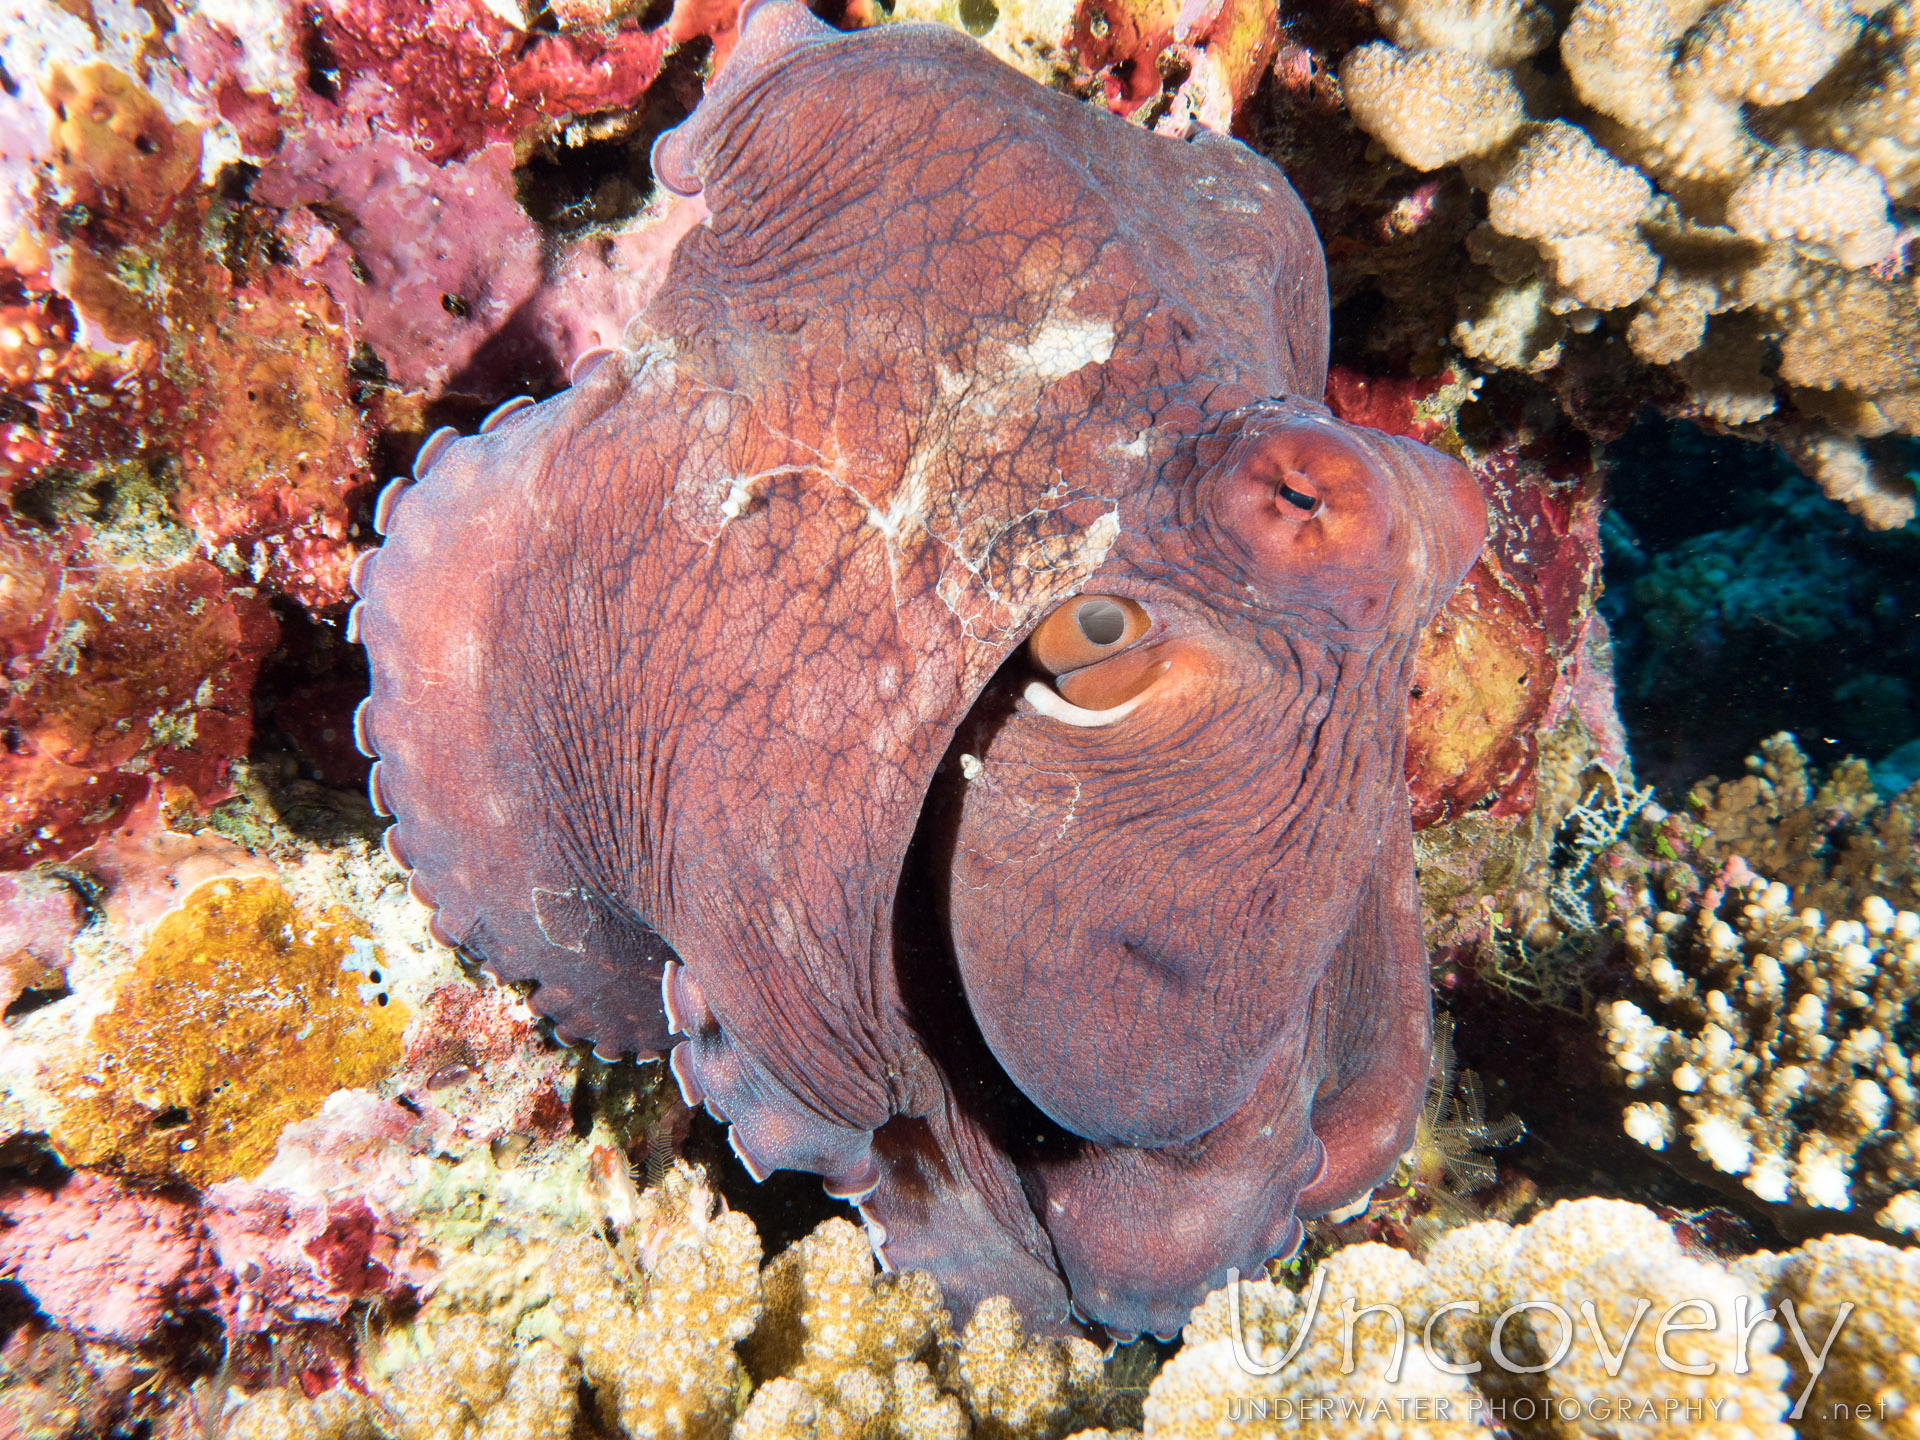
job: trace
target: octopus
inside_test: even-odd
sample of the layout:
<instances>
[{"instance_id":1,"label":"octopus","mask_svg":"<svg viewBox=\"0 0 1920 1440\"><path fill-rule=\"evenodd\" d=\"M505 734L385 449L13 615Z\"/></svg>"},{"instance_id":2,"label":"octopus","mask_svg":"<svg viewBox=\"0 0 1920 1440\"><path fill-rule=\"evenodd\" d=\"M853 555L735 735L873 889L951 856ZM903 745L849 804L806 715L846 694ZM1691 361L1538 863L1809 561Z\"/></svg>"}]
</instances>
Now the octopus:
<instances>
[{"instance_id":1,"label":"octopus","mask_svg":"<svg viewBox=\"0 0 1920 1440\"><path fill-rule=\"evenodd\" d=\"M1403 767L1415 640L1482 547L1486 510L1464 466L1420 444L1340 422L1323 406L1330 322L1323 256L1306 211L1280 172L1232 139L1153 135L1033 83L958 33L907 23L843 35L789 0L747 12L738 42L692 116L654 147L655 178L693 209L659 288L613 350L583 362L562 394L504 405L471 436L437 433L377 507L385 542L357 564L352 629L371 654L371 694L355 719L390 850L441 939L532 994L563 1040L667 1063L689 1105L706 1106L750 1174L805 1170L858 1209L885 1265L931 1271L958 1312L1005 1294L1038 1331L1172 1335L1206 1292L1294 1247L1304 1218L1352 1206L1409 1144L1429 1073L1432 1022Z\"/></svg>"}]
</instances>

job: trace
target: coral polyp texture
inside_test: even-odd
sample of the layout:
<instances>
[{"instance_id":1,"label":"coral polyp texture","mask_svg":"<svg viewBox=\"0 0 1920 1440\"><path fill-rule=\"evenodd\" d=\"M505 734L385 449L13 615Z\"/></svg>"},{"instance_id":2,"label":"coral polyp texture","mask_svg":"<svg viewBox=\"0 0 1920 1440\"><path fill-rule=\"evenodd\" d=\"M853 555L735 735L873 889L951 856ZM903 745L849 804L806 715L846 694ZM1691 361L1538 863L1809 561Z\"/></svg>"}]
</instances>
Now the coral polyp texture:
<instances>
[{"instance_id":1,"label":"coral polyp texture","mask_svg":"<svg viewBox=\"0 0 1920 1440\"><path fill-rule=\"evenodd\" d=\"M1343 94L1353 119L1397 158L1424 172L1453 165L1486 199L1485 219L1465 240L1483 280L1467 288L1452 342L1481 365L1549 375L1584 347L1598 364L1617 346L1666 377L1670 409L1728 429L1776 439L1823 489L1874 527L1902 526L1914 513L1912 462L1882 438L1920 434L1920 302L1897 214L1911 208L1919 191L1920 10L1911 2L1579 0L1560 27L1544 5L1466 5L1457 0L1392 0L1375 8L1388 39L1354 48L1339 63ZM1537 59L1556 45L1552 70Z\"/></svg>"}]
</instances>

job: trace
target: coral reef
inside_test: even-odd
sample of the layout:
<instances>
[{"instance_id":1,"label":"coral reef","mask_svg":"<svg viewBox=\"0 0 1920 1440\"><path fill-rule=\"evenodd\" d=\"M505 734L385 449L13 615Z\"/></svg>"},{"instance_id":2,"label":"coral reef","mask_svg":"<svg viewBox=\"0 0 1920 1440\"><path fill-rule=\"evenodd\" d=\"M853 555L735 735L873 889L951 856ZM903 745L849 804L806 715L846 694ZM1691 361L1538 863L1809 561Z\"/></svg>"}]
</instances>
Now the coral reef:
<instances>
[{"instance_id":1,"label":"coral reef","mask_svg":"<svg viewBox=\"0 0 1920 1440\"><path fill-rule=\"evenodd\" d=\"M559 255L552 287L542 277L542 237L520 204L515 152L611 143L651 120L633 106L680 48L730 37L732 5L697 5L651 28L630 11L572 15L561 33L530 27L518 11L456 0L423 10L343 3L315 11L189 7L160 23L137 5L105 0L88 10L30 3L0 38L0 220L0 493L0 658L11 680L0 852L11 864L57 858L83 848L163 782L204 808L228 797L227 770L252 741L252 697L279 600L336 621L348 601L347 572L366 527L375 467L419 443L426 406L458 378L480 401L562 381L577 350L613 340L657 276L643 222L629 235L596 235ZM326 728L345 733L351 697Z\"/></svg>"},{"instance_id":2,"label":"coral reef","mask_svg":"<svg viewBox=\"0 0 1920 1440\"><path fill-rule=\"evenodd\" d=\"M1201 127L1226 134L1275 57L1281 27L1274 7L1259 0L1229 0L1198 7L1169 0L1039 0L1039 4L1017 0L897 0L889 9L891 20L936 21L965 31L998 56L1040 82L1098 99L1114 112L1167 133L1184 134Z\"/></svg>"},{"instance_id":3,"label":"coral reef","mask_svg":"<svg viewBox=\"0 0 1920 1440\"><path fill-rule=\"evenodd\" d=\"M1881 437L1916 433L1920 307L1889 206L1913 202L1917 132L1910 101L1920 54L1920 27L1912 1L1851 7L1837 2L1664 4L1662 0L1580 0L1557 35L1557 74L1530 60L1555 42L1555 16L1538 4L1464 5L1454 0L1395 0L1376 9L1388 39L1354 48L1340 60L1341 90L1354 121L1400 160L1424 172L1454 166L1486 199L1486 219L1465 241L1487 280L1469 292L1452 341L1481 365L1542 374L1574 365L1568 347L1625 350L1670 378L1676 412L1778 440L1827 493L1877 529L1905 524L1915 510L1909 466Z\"/></svg>"},{"instance_id":4,"label":"coral reef","mask_svg":"<svg viewBox=\"0 0 1920 1440\"><path fill-rule=\"evenodd\" d=\"M10 1227L0 1233L0 1273L16 1280L33 1296L41 1313L68 1331L88 1339L134 1344L151 1334L169 1312L208 1298L209 1267L205 1236L191 1205L138 1192L108 1177L82 1173L53 1192L16 1188L0 1195L0 1218Z\"/></svg>"},{"instance_id":5,"label":"coral reef","mask_svg":"<svg viewBox=\"0 0 1920 1440\"><path fill-rule=\"evenodd\" d=\"M1817 1240L1790 1254L1721 1260L1690 1253L1669 1223L1643 1207L1617 1200L1563 1201L1521 1228L1488 1221L1451 1231L1419 1259L1379 1245L1353 1245L1321 1263L1304 1295L1268 1280L1244 1282L1208 1297L1185 1331L1185 1346L1153 1383L1146 1409L1148 1437L1210 1436L1251 1420L1302 1435L1656 1435L1696 1433L1733 1437L1907 1433L1874 1427L1903 1414L1901 1347L1913 1344L1912 1296L1920 1278L1920 1254L1852 1236Z\"/></svg>"},{"instance_id":6,"label":"coral reef","mask_svg":"<svg viewBox=\"0 0 1920 1440\"><path fill-rule=\"evenodd\" d=\"M1913 1250L1900 1250L1857 1236L1838 1235L1812 1240L1793 1253L1746 1256L1731 1265L1733 1272L1764 1291L1768 1306L1793 1305L1799 1332L1832 1343L1825 1371L1817 1377L1810 1366L1816 1357L1800 1344L1779 1347L1791 1370L1790 1387L1795 1395L1806 1394L1817 1379L1819 1407L1802 1430L1842 1437L1913 1434L1911 1374L1920 1334L1915 1305L1920 1293L1920 1268Z\"/></svg>"},{"instance_id":7,"label":"coral reef","mask_svg":"<svg viewBox=\"0 0 1920 1440\"><path fill-rule=\"evenodd\" d=\"M1793 463L1872 526L1912 513L1920 324L1911 251L1920 180L1913 0L1396 0L1276 11L1252 0L911 0L816 7L845 28L923 18L962 28L1036 79L1168 134L1230 130L1288 169L1325 241L1337 308L1327 402L1341 417L1435 445L1469 464L1492 508L1489 551L1421 643L1408 771L1435 977L1484 1086L1437 1066L1413 1149L1364 1211L1313 1225L1298 1257L1228 1296L1209 1297L1156 1381L1164 1347L1028 1338L1003 1300L957 1328L925 1276L882 1274L857 1227L746 1173L648 1067L602 1064L556 1042L521 992L475 976L432 937L364 806L352 715L367 676L344 630L350 564L372 537L373 495L435 428L562 387L578 355L618 341L705 206L655 191L647 154L733 43L735 0L238 3L24 0L0 20L0 1101L0 1432L31 1437L813 1435L1123 1436L1246 1433L1910 1435L1920 1124L1913 1112L1920 887L1913 528L1872 535L1790 472ZM1513 1374L1493 1354L1493 1318L1521 1300L1560 1306L1568 1352L1549 1372ZM1720 1362L1711 1377L1676 1375L1654 1349L1662 1317L1687 1300L1711 1302L1713 1328L1665 1332L1673 1358ZM1560 1345L1558 1318L1534 1308L1504 1325L1504 1354L1537 1364ZM1772 1312L1737 1374L1729 1326ZM1505 1134L1509 1108L1528 1116L1528 1143L1482 1155ZM1634 764L1612 707L1614 647Z\"/></svg>"},{"instance_id":8,"label":"coral reef","mask_svg":"<svg viewBox=\"0 0 1920 1440\"><path fill-rule=\"evenodd\" d=\"M925 1273L877 1276L872 1246L864 1232L846 1220L831 1220L769 1264L764 1274L765 1326L747 1345L747 1363L760 1383L739 1422L738 1433L753 1440L791 1434L852 1435L874 1431L938 1440L970 1433L959 1401L939 1393L929 1364L947 1323L937 1287Z\"/></svg>"},{"instance_id":9,"label":"coral reef","mask_svg":"<svg viewBox=\"0 0 1920 1440\"><path fill-rule=\"evenodd\" d=\"M225 1435L339 1440L372 1432L444 1436L570 1433L576 1381L583 1382L602 1432L633 1437L696 1437L729 1433L747 1440L887 1435L906 1440L961 1440L970 1435L1056 1440L1080 1423L1106 1418L1112 1405L1098 1350L1085 1340L1026 1340L1005 1301L986 1307L957 1341L937 1288L925 1274L881 1275L865 1235L846 1220L831 1219L762 1268L759 1238L746 1216L719 1207L704 1175L681 1162L643 1193L629 1191L610 1217L617 1239L574 1235L535 1256L515 1244L451 1266L419 1315L369 1338L360 1357L359 1383L308 1394L293 1386L267 1384L238 1399L199 1394L195 1405L221 1404Z\"/></svg>"},{"instance_id":10,"label":"coral reef","mask_svg":"<svg viewBox=\"0 0 1920 1440\"><path fill-rule=\"evenodd\" d=\"M1600 1007L1607 1049L1634 1099L1624 1114L1628 1135L1657 1150L1684 1140L1700 1158L1768 1203L1832 1209L1875 1207L1882 1226L1907 1231L1920 1225L1920 1112L1910 1071L1914 1024L1907 1007L1920 995L1920 916L1872 893L1831 917L1809 900L1839 884L1786 884L1754 866L1786 861L1793 841L1776 839L1772 845L1740 842L1707 890L1682 909L1632 916L1623 927L1631 995ZM1903 801L1909 827L1919 793ZM1776 863L1772 873L1794 875L1791 863ZM1709 810L1706 823L1726 818Z\"/></svg>"},{"instance_id":11,"label":"coral reef","mask_svg":"<svg viewBox=\"0 0 1920 1440\"><path fill-rule=\"evenodd\" d=\"M394 1067L407 1015L379 985L381 960L363 926L344 913L303 914L276 880L211 880L193 890L153 927L139 956L117 979L110 1006L96 1015L79 1042L84 1058L56 1091L48 1138L65 1162L152 1177L175 1177L200 1185L253 1174L271 1157L283 1127L313 1112L329 1092L362 1086ZM364 997L353 964L367 972Z\"/></svg>"},{"instance_id":12,"label":"coral reef","mask_svg":"<svg viewBox=\"0 0 1920 1440\"><path fill-rule=\"evenodd\" d=\"M15 865L70 854L129 817L148 795L172 792L203 804L227 798L231 764L244 754L252 733L250 689L278 631L270 610L257 595L234 590L215 565L177 550L160 563L118 563L106 546L75 531L44 538L0 520L0 574L14 608L6 667L11 684L0 700L0 719L12 740L0 756L0 854Z\"/></svg>"}]
</instances>

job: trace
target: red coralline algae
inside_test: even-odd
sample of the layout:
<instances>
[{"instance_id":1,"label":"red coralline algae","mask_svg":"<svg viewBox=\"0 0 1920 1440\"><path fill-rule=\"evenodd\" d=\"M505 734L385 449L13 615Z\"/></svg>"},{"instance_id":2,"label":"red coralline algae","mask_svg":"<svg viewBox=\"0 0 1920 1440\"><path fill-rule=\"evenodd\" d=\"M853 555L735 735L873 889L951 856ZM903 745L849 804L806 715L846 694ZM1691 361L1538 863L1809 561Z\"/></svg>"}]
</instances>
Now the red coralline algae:
<instances>
[{"instance_id":1,"label":"red coralline algae","mask_svg":"<svg viewBox=\"0 0 1920 1440\"><path fill-rule=\"evenodd\" d=\"M403 1187L412 1180L415 1157L440 1151L449 1133L446 1115L431 1110L418 1115L362 1090L332 1094L319 1115L284 1130L275 1161L258 1179L218 1183L206 1192L203 1216L221 1272L221 1307L236 1332L256 1333L290 1321L339 1319L356 1299L373 1293L397 1299L431 1276L436 1265L421 1236L397 1216Z\"/></svg>"},{"instance_id":2,"label":"red coralline algae","mask_svg":"<svg viewBox=\"0 0 1920 1440\"><path fill-rule=\"evenodd\" d=\"M347 394L349 343L338 308L325 288L272 268L255 285L229 289L223 269L208 267L208 319L177 342L178 362L203 377L203 387L179 442L182 476L175 509L211 553L225 550L245 566L251 578L316 610L341 606L349 597L346 574L354 552L349 537L354 507L374 483L368 464L369 431Z\"/></svg>"},{"instance_id":3,"label":"red coralline algae","mask_svg":"<svg viewBox=\"0 0 1920 1440\"><path fill-rule=\"evenodd\" d=\"M332 60L349 109L375 115L436 162L456 159L491 142L512 139L536 121L625 108L635 102L657 75L674 41L666 26L650 31L631 23L609 33L544 34L519 30L479 0L431 0L428 4L395 6L379 0L325 0L313 13L317 34Z\"/></svg>"},{"instance_id":4,"label":"red coralline algae","mask_svg":"<svg viewBox=\"0 0 1920 1440\"><path fill-rule=\"evenodd\" d=\"M14 646L0 660L13 682L0 698L0 721L10 742L0 756L0 863L15 865L70 854L117 823L157 782L180 787L201 803L225 797L230 763L244 752L252 730L251 691L261 660L272 646L278 628L264 599L232 589L226 576L206 561L190 558L159 566L122 566L84 552L72 558L38 616L15 629ZM34 554L34 540L0 519L0 553Z\"/></svg>"},{"instance_id":5,"label":"red coralline algae","mask_svg":"<svg viewBox=\"0 0 1920 1440\"><path fill-rule=\"evenodd\" d=\"M457 1134L480 1144L511 1134L550 1138L563 1132L571 1123L569 1104L572 1082L565 1052L541 1044L534 1015L518 992L498 986L479 988L464 982L443 986L429 996L412 1030L397 1076L404 1093L417 1102L444 1107L454 1115Z\"/></svg>"},{"instance_id":6,"label":"red coralline algae","mask_svg":"<svg viewBox=\"0 0 1920 1440\"><path fill-rule=\"evenodd\" d=\"M226 566L316 609L344 604L352 508L371 485L366 424L348 393L348 337L328 291L275 265L257 213L227 211L199 181L200 137L187 124L169 125L152 97L121 72L98 63L75 73L56 68L49 93L55 103L54 159L41 220L42 233L62 239L59 295L40 276L0 273L0 376L13 424L31 432L4 436L8 488L57 469L80 471L136 459L149 468L171 454L180 460L174 512Z\"/></svg>"},{"instance_id":7,"label":"red coralline algae","mask_svg":"<svg viewBox=\"0 0 1920 1440\"><path fill-rule=\"evenodd\" d=\"M151 426L165 428L179 404L179 395L159 371L157 352L148 346L118 356L92 352L77 344L79 322L70 299L54 291L44 273L23 272L0 261L0 497L55 469L81 470L125 458Z\"/></svg>"},{"instance_id":8,"label":"red coralline algae","mask_svg":"<svg viewBox=\"0 0 1920 1440\"><path fill-rule=\"evenodd\" d=\"M14 1187L0 1193L0 1218L10 1227L0 1233L0 1272L21 1284L48 1319L83 1336L132 1346L146 1340L170 1312L202 1301L210 1294L210 1255L204 1231L191 1205L135 1191L101 1175L75 1172L55 1191Z\"/></svg>"},{"instance_id":9,"label":"red coralline algae","mask_svg":"<svg viewBox=\"0 0 1920 1440\"><path fill-rule=\"evenodd\" d=\"M56 64L45 82L45 96L56 118L51 139L60 204L81 209L94 234L122 241L150 236L168 219L175 203L199 177L201 138L192 125L170 123L158 103L132 78L107 64L96 63L74 71Z\"/></svg>"},{"instance_id":10,"label":"red coralline algae","mask_svg":"<svg viewBox=\"0 0 1920 1440\"><path fill-rule=\"evenodd\" d=\"M1109 109L1130 116L1162 97L1170 74L1180 76L1172 100L1174 124L1196 123L1226 134L1237 109L1253 92L1273 59L1279 36L1278 13L1269 0L1104 0L1081 5L1073 21L1072 44L1084 66L1098 74Z\"/></svg>"}]
</instances>

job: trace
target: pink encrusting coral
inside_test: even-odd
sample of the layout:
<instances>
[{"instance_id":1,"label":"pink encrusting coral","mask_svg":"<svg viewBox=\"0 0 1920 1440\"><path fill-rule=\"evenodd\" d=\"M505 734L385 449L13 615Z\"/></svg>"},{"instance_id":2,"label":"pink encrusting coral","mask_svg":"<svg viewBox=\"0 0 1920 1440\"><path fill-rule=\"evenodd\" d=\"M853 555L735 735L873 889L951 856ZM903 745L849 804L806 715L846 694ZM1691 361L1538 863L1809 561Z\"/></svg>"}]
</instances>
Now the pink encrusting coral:
<instances>
[{"instance_id":1,"label":"pink encrusting coral","mask_svg":"<svg viewBox=\"0 0 1920 1440\"><path fill-rule=\"evenodd\" d=\"M0 1195L0 1272L21 1283L49 1319L86 1337L134 1344L148 1337L169 1311L188 1308L210 1297L211 1260L205 1232L194 1206L138 1192L104 1176L79 1172L53 1190L7 1187Z\"/></svg>"},{"instance_id":2,"label":"pink encrusting coral","mask_svg":"<svg viewBox=\"0 0 1920 1440\"><path fill-rule=\"evenodd\" d=\"M540 121L629 107L646 91L676 41L687 39L670 25L646 29L634 23L557 35L533 32L502 17L501 9L475 0L434 0L422 5L391 5L378 0L325 0L312 12L315 29L331 60L329 83L339 89L344 110L372 115L434 162L456 160L492 142L516 138Z\"/></svg>"},{"instance_id":3,"label":"pink encrusting coral","mask_svg":"<svg viewBox=\"0 0 1920 1440\"><path fill-rule=\"evenodd\" d=\"M286 233L304 273L321 282L344 307L353 336L371 346L391 379L410 390L438 392L542 286L541 236L514 196L512 146L497 142L457 160L434 164L409 143L360 123L291 135L253 187L252 198L286 212Z\"/></svg>"}]
</instances>

